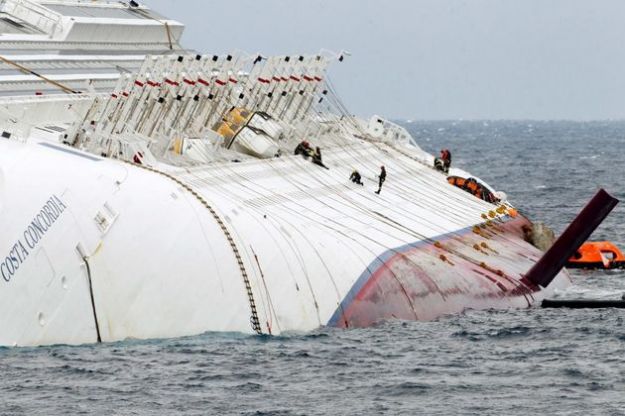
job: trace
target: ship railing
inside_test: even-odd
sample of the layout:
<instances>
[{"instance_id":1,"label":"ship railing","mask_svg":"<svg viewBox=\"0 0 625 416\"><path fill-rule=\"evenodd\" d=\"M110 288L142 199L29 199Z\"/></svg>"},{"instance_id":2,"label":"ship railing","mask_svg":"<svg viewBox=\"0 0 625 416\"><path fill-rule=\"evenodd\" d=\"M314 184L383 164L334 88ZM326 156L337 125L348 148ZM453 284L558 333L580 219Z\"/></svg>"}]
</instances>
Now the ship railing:
<instances>
[{"instance_id":1,"label":"ship railing","mask_svg":"<svg viewBox=\"0 0 625 416\"><path fill-rule=\"evenodd\" d=\"M405 144L414 143L413 139L409 132L404 127L376 115L374 115L370 120L367 127L367 133L376 138L385 141L400 144Z\"/></svg>"},{"instance_id":2,"label":"ship railing","mask_svg":"<svg viewBox=\"0 0 625 416\"><path fill-rule=\"evenodd\" d=\"M376 115L369 120L366 130L367 135L377 140L384 142L402 153L406 154L414 160L433 168L433 161L434 157L430 154L423 150L409 132L404 127Z\"/></svg>"},{"instance_id":3,"label":"ship railing","mask_svg":"<svg viewBox=\"0 0 625 416\"><path fill-rule=\"evenodd\" d=\"M3 0L0 4L0 11L7 14L14 16L27 23L36 27L53 38L62 30L62 24L63 16L60 14L46 7L29 0Z\"/></svg>"}]
</instances>

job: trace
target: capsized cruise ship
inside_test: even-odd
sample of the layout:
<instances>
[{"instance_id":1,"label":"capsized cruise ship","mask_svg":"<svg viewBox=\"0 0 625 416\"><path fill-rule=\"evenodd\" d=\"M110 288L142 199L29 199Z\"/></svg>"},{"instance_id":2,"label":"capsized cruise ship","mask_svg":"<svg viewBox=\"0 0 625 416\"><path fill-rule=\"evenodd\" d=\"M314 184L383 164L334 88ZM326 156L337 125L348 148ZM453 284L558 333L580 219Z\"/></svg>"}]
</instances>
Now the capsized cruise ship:
<instances>
[{"instance_id":1,"label":"capsized cruise ship","mask_svg":"<svg viewBox=\"0 0 625 416\"><path fill-rule=\"evenodd\" d=\"M434 169L434 157L420 149L405 129L376 115L366 121L350 115L328 80L327 67L344 61L344 54L328 52L287 56L221 55L186 50L179 44L184 26L134 2L1 0L0 13L0 346L74 344L183 336L218 330L269 335L327 327L363 327L388 319L427 320L468 309L528 307L571 283L567 272L558 268L547 280L528 279L526 274L544 254L527 241L533 225L508 202L505 195L460 169ZM378 194L380 167L388 174Z\"/></svg>"}]
</instances>

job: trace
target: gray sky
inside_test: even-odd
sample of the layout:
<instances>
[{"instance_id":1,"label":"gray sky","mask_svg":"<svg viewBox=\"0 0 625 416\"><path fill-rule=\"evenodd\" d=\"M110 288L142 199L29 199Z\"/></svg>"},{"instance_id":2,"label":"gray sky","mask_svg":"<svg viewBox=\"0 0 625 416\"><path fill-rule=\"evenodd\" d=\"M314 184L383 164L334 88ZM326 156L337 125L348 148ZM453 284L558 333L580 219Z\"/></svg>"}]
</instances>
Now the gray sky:
<instances>
[{"instance_id":1,"label":"gray sky","mask_svg":"<svg viewBox=\"0 0 625 416\"><path fill-rule=\"evenodd\" d=\"M183 44L206 53L222 53L238 50L262 54L314 53L323 48L339 51L344 48L353 54L348 60L331 68L330 76L349 109L356 114L366 116L376 113L391 118L420 119L625 119L625 1L621 0L253 0L232 0L225 2L202 0L144 0L148 6L187 25Z\"/></svg>"}]
</instances>

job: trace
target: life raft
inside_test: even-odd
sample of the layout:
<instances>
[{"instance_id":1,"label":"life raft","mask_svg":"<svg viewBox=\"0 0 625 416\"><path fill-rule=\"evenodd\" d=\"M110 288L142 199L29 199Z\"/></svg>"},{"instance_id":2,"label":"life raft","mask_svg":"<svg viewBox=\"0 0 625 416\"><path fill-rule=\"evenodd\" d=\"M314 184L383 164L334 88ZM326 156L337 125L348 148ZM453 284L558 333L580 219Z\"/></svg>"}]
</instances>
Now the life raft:
<instances>
[{"instance_id":1,"label":"life raft","mask_svg":"<svg viewBox=\"0 0 625 416\"><path fill-rule=\"evenodd\" d=\"M588 242L582 245L573 256L569 259L566 267L571 268L596 269L606 269L625 268L625 257L616 245L610 242L602 241L604 242Z\"/></svg>"},{"instance_id":2,"label":"life raft","mask_svg":"<svg viewBox=\"0 0 625 416\"><path fill-rule=\"evenodd\" d=\"M472 194L478 198L490 203L495 203L500 202L489 189L474 178L464 178L456 176L450 176L446 179L450 184L466 191Z\"/></svg>"}]
</instances>

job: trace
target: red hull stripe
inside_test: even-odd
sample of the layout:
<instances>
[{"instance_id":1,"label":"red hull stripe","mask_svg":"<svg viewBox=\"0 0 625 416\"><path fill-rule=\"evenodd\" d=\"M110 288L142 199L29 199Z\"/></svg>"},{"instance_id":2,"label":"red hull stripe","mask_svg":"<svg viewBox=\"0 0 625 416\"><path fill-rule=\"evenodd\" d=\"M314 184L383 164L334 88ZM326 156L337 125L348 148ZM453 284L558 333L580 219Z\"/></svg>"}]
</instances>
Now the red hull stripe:
<instances>
[{"instance_id":1,"label":"red hull stripe","mask_svg":"<svg viewBox=\"0 0 625 416\"><path fill-rule=\"evenodd\" d=\"M198 81L198 83L203 84L201 85L208 86L209 84L209 82L201 78L199 78Z\"/></svg>"},{"instance_id":2,"label":"red hull stripe","mask_svg":"<svg viewBox=\"0 0 625 416\"><path fill-rule=\"evenodd\" d=\"M215 82L219 85L222 86L226 85L226 82L218 79L217 78Z\"/></svg>"},{"instance_id":3,"label":"red hull stripe","mask_svg":"<svg viewBox=\"0 0 625 416\"><path fill-rule=\"evenodd\" d=\"M166 77L165 82L168 84L174 86L179 86L179 83L171 80L167 78Z\"/></svg>"},{"instance_id":4,"label":"red hull stripe","mask_svg":"<svg viewBox=\"0 0 625 416\"><path fill-rule=\"evenodd\" d=\"M142 82L138 80L136 80L135 82L135 86L136 85L140 87L143 87L145 84Z\"/></svg>"},{"instance_id":5,"label":"red hull stripe","mask_svg":"<svg viewBox=\"0 0 625 416\"><path fill-rule=\"evenodd\" d=\"M197 83L191 80L189 80L185 78L186 79L183 79L184 82L189 85L194 85Z\"/></svg>"},{"instance_id":6,"label":"red hull stripe","mask_svg":"<svg viewBox=\"0 0 625 416\"><path fill-rule=\"evenodd\" d=\"M291 80L299 82L301 80L297 77L292 75L291 77L290 75L290 78Z\"/></svg>"},{"instance_id":7,"label":"red hull stripe","mask_svg":"<svg viewBox=\"0 0 625 416\"><path fill-rule=\"evenodd\" d=\"M259 77L258 80L258 81L262 83L268 84L271 82L267 79Z\"/></svg>"},{"instance_id":8,"label":"red hull stripe","mask_svg":"<svg viewBox=\"0 0 625 416\"><path fill-rule=\"evenodd\" d=\"M302 77L307 81L313 81L314 79L305 75Z\"/></svg>"},{"instance_id":9,"label":"red hull stripe","mask_svg":"<svg viewBox=\"0 0 625 416\"><path fill-rule=\"evenodd\" d=\"M349 315L350 308L355 301L359 299L360 294L367 291L367 289L376 284L376 282L396 259L400 259L408 252L417 249L425 247L433 244L427 241L423 240L394 249L388 250L382 254L367 267L347 294L328 322L326 326L337 327L342 327L346 319L349 321ZM435 240L440 241L445 239L462 235L470 234L474 227L471 227L436 237ZM508 216L506 222L511 223L515 220L511 220ZM515 282L515 284L521 285L521 282ZM501 288L499 282L495 283ZM381 317L373 317L378 319Z\"/></svg>"}]
</instances>

